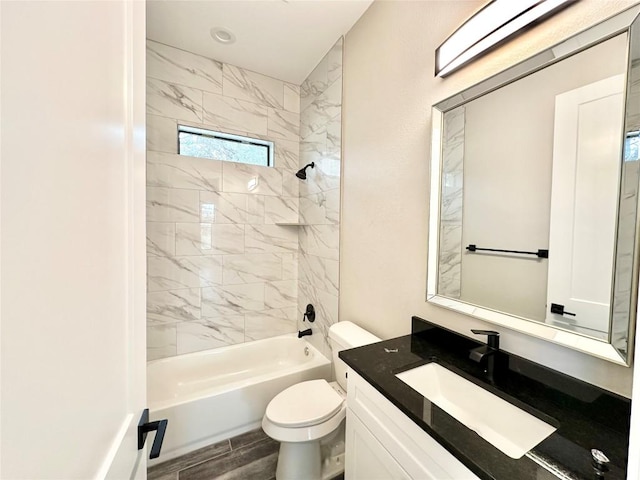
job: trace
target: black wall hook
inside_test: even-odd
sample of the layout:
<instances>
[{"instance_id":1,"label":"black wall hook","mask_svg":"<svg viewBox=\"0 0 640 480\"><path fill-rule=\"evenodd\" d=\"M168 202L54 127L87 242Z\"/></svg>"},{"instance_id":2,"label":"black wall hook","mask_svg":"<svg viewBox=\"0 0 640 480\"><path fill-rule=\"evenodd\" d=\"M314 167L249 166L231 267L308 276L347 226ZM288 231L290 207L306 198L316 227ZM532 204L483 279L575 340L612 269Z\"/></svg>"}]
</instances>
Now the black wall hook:
<instances>
[{"instance_id":1,"label":"black wall hook","mask_svg":"<svg viewBox=\"0 0 640 480\"><path fill-rule=\"evenodd\" d=\"M313 305L312 304L308 304L305 312L303 315L303 322L306 318L309 322L313 323L315 321L316 313Z\"/></svg>"}]
</instances>

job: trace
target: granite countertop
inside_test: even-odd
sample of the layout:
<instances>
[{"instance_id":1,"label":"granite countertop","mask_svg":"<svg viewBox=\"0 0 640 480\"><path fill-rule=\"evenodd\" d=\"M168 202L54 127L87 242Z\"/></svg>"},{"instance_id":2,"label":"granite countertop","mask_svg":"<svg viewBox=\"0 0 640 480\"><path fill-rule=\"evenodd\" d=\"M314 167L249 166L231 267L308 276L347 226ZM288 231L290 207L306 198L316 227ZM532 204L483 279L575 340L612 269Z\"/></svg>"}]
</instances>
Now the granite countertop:
<instances>
[{"instance_id":1,"label":"granite countertop","mask_svg":"<svg viewBox=\"0 0 640 480\"><path fill-rule=\"evenodd\" d=\"M630 400L527 360L501 351L496 359L494 380L489 382L482 366L468 358L469 350L483 344L430 323L417 317L412 317L413 334L340 352L340 358L480 478L500 480L595 479L591 448L601 450L610 459L609 470L604 476L605 480L624 480L626 471L630 413ZM398 373L434 361L557 428L557 430L520 459L512 459L435 405L426 405L430 401L394 376Z\"/></svg>"}]
</instances>

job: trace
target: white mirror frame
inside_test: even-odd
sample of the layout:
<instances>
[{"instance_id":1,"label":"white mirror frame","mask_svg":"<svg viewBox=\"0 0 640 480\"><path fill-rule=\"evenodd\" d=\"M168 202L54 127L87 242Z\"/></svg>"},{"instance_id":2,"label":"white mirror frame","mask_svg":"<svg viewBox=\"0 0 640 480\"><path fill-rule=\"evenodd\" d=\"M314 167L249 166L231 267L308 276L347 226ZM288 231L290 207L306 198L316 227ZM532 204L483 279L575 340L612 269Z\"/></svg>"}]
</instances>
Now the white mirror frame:
<instances>
[{"instance_id":1,"label":"white mirror frame","mask_svg":"<svg viewBox=\"0 0 640 480\"><path fill-rule=\"evenodd\" d=\"M625 133L630 125L630 97L639 97L640 82L632 83L629 78L631 65L640 62L640 25L636 25L632 33L632 25L640 13L640 6L634 6L504 71L436 104L432 109L432 121L429 230L427 292L427 301L445 308L548 341L624 366L631 366L634 333L637 314L639 240L640 234L640 209L637 210L632 283L632 294L628 333L628 346L626 352L621 352L610 343L542 323L453 299L437 294L442 172L442 134L444 113L496 89L506 85L621 33L628 32L628 45Z\"/></svg>"}]
</instances>

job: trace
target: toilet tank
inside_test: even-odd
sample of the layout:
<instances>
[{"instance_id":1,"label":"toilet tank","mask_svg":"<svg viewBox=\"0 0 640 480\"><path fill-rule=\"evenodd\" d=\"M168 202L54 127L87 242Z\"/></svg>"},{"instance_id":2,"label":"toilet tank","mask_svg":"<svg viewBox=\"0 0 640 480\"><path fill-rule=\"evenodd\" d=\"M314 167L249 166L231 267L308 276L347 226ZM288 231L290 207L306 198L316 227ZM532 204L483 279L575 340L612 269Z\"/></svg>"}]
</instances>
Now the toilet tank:
<instances>
[{"instance_id":1,"label":"toilet tank","mask_svg":"<svg viewBox=\"0 0 640 480\"><path fill-rule=\"evenodd\" d=\"M329 330L329 337L332 350L332 359L338 384L346 391L346 380L347 366L338 356L339 351L379 342L381 339L351 322L347 321L342 321L332 325Z\"/></svg>"}]
</instances>

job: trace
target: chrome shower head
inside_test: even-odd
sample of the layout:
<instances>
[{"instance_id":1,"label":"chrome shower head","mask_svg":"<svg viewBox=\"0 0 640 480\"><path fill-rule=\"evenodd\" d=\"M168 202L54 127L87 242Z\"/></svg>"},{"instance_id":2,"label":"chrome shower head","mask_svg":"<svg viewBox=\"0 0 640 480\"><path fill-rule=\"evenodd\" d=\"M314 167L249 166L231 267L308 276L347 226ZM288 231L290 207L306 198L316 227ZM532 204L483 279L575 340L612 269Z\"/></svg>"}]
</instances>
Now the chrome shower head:
<instances>
[{"instance_id":1,"label":"chrome shower head","mask_svg":"<svg viewBox=\"0 0 640 480\"><path fill-rule=\"evenodd\" d=\"M300 169L295 175L297 175L295 176L302 180L306 180L307 176L306 174L306 170L308 167L315 168L315 166L314 162L311 162L311 163L307 165L304 168Z\"/></svg>"}]
</instances>

